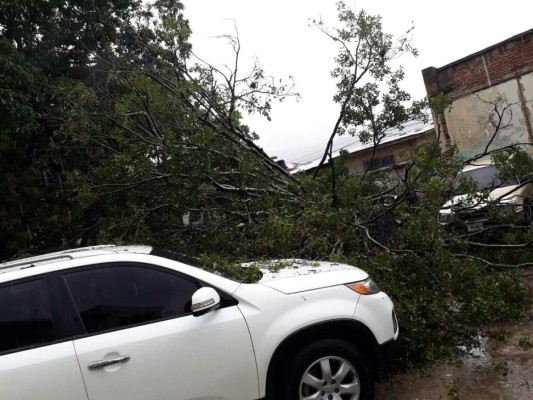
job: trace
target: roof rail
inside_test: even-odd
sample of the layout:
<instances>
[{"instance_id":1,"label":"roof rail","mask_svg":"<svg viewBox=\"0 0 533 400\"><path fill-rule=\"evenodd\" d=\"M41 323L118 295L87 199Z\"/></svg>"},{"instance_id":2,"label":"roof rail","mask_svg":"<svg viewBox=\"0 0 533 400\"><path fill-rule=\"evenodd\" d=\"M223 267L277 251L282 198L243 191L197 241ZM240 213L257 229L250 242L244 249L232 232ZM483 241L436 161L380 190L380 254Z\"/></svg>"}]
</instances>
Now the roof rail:
<instances>
[{"instance_id":1,"label":"roof rail","mask_svg":"<svg viewBox=\"0 0 533 400\"><path fill-rule=\"evenodd\" d=\"M8 262L0 264L0 273L26 268L33 267L37 264L42 265L61 261L71 259L87 257L111 253L122 253L126 252L136 254L150 254L152 250L152 246L125 246L103 245L77 248L51 253L41 255Z\"/></svg>"}]
</instances>

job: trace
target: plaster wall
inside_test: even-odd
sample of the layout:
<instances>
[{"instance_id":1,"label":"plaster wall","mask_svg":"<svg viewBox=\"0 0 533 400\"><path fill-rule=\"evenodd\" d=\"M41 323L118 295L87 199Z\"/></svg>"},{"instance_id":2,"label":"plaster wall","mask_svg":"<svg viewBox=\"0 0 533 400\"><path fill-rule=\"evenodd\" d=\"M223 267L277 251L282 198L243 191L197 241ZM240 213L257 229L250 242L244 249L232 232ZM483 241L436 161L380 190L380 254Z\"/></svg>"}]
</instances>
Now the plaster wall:
<instances>
[{"instance_id":1,"label":"plaster wall","mask_svg":"<svg viewBox=\"0 0 533 400\"><path fill-rule=\"evenodd\" d=\"M422 71L424 81L429 98L439 100L438 95L452 102L452 108L443 112L439 110L433 114L434 123L437 135L444 148L455 145L463 156L467 158L489 151L518 143L529 143L524 148L533 154L533 78L533 28L440 68L430 67ZM493 115L492 121L490 109L493 102L498 102L500 111L507 106L510 113L504 113L502 126L494 136L497 129L491 122L497 122L499 116Z\"/></svg>"},{"instance_id":2,"label":"plaster wall","mask_svg":"<svg viewBox=\"0 0 533 400\"><path fill-rule=\"evenodd\" d=\"M451 108L446 111L444 115L449 136L451 143L456 144L463 157L470 158L488 151L519 143L528 143L533 142L533 73L523 75L517 79L510 80L456 99L452 103ZM501 119L494 112L494 104L502 116L500 130L496 126ZM533 151L532 146L528 146L529 151Z\"/></svg>"}]
</instances>

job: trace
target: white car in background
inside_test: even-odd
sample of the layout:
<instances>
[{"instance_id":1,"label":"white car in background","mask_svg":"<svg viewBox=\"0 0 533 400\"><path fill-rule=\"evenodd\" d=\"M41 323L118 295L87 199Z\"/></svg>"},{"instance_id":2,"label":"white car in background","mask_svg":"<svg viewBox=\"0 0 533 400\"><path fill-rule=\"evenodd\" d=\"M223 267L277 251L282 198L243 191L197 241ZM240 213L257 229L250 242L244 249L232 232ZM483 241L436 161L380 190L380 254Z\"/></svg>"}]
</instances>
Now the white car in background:
<instances>
[{"instance_id":1,"label":"white car in background","mask_svg":"<svg viewBox=\"0 0 533 400\"><path fill-rule=\"evenodd\" d=\"M468 232L477 232L492 224L489 217L492 211L513 216L515 221L521 221L529 224L533 224L533 182L526 178L522 179L518 177L502 182L499 178L499 171L489 158L483 158L464 167L457 175L453 186L457 190L463 180L471 180L477 187L478 192L471 194L458 194L444 204L439 211L438 221L443 224L454 223L464 224Z\"/></svg>"},{"instance_id":2,"label":"white car in background","mask_svg":"<svg viewBox=\"0 0 533 400\"><path fill-rule=\"evenodd\" d=\"M335 399L340 400L371 399L378 368L389 359L399 331L392 302L361 269L342 264L288 260L259 264L263 275L257 283L243 284L173 260L152 255L149 246L98 246L59 252L0 264L0 400L101 400L116 399L139 400L170 400Z\"/></svg>"}]
</instances>

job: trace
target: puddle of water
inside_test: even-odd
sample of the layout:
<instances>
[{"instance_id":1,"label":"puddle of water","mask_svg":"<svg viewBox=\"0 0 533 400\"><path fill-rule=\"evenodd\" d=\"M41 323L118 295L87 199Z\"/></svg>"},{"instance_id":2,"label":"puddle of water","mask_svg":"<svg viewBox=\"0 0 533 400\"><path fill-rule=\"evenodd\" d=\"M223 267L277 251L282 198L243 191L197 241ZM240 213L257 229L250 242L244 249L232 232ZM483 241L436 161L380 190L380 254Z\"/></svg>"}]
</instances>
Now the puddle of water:
<instances>
[{"instance_id":1,"label":"puddle of water","mask_svg":"<svg viewBox=\"0 0 533 400\"><path fill-rule=\"evenodd\" d=\"M461 359L462 365L458 366L450 365L439 365L429 368L429 376L421 377L410 374L403 374L396 376L396 384L390 388L383 384L376 385L376 391L375 400L434 400L445 399L460 400L464 399L473 400L533 400L533 348L526 345L533 343L533 312L525 321L515 324L502 324L491 327L486 331L492 330L505 333L505 342L492 338L480 336L480 346L472 350Z\"/></svg>"}]
</instances>

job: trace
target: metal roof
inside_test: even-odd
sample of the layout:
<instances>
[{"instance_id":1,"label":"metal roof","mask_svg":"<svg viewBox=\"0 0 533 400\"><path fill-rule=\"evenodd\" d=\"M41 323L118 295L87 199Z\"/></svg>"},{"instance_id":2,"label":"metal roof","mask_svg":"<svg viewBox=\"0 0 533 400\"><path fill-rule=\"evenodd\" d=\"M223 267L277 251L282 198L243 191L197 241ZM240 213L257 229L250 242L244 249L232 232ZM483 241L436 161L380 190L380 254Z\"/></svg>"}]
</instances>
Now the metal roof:
<instances>
[{"instance_id":1,"label":"metal roof","mask_svg":"<svg viewBox=\"0 0 533 400\"><path fill-rule=\"evenodd\" d=\"M379 144L381 145L414 136L423 134L434 128L431 118L427 122L416 120L410 121L403 125L400 129L396 128L392 128L385 131L385 135ZM337 137L334 139L332 155L334 159L339 156L342 150L346 151L351 154L373 147L373 142L362 143L358 136L346 136ZM321 161L325 148L321 145L320 150L312 152L309 158L301 157L300 162L296 163L296 167L291 173L303 172L317 167Z\"/></svg>"}]
</instances>

